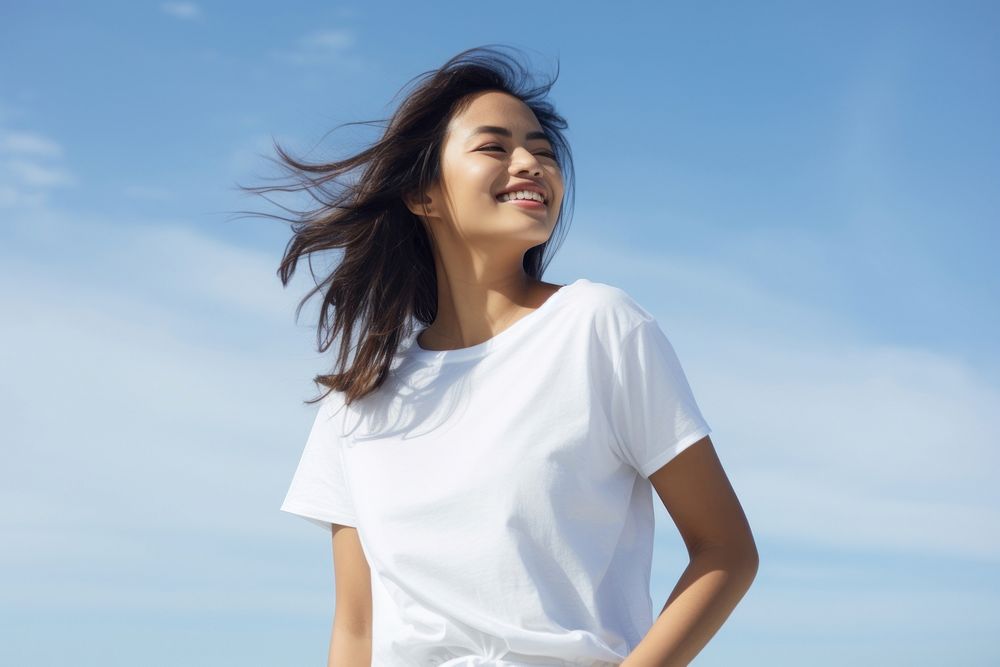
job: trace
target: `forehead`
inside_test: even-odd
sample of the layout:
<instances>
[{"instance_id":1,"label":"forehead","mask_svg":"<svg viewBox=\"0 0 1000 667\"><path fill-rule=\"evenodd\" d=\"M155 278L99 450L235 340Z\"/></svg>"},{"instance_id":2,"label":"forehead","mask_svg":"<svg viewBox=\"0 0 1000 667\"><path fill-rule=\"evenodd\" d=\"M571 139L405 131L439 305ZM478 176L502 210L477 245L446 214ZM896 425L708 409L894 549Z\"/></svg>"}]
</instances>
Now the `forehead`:
<instances>
[{"instance_id":1,"label":"forehead","mask_svg":"<svg viewBox=\"0 0 1000 667\"><path fill-rule=\"evenodd\" d=\"M454 116L449 124L449 129L459 139L465 139L476 128L483 125L491 125L507 127L518 134L542 129L531 109L520 99L500 91L488 91L473 96L465 109Z\"/></svg>"}]
</instances>

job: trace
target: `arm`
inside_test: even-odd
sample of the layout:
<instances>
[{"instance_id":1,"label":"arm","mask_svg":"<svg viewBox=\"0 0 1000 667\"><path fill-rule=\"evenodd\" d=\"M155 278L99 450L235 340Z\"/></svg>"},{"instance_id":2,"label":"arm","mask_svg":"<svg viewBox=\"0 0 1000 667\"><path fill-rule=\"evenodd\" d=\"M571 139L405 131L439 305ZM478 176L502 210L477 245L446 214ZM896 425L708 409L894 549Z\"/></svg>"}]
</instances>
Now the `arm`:
<instances>
[{"instance_id":1,"label":"arm","mask_svg":"<svg viewBox=\"0 0 1000 667\"><path fill-rule=\"evenodd\" d=\"M748 522L720 463L710 439L707 435L652 474L649 479L681 533L691 560L648 633L623 662L620 667L681 667L690 663L716 633L748 590L757 573L759 558Z\"/></svg>"},{"instance_id":2,"label":"arm","mask_svg":"<svg viewBox=\"0 0 1000 667\"><path fill-rule=\"evenodd\" d=\"M336 595L334 619L328 658L328 667L350 667L371 665L372 643L372 601L370 572L356 529L351 526L332 524L332 536Z\"/></svg>"}]
</instances>

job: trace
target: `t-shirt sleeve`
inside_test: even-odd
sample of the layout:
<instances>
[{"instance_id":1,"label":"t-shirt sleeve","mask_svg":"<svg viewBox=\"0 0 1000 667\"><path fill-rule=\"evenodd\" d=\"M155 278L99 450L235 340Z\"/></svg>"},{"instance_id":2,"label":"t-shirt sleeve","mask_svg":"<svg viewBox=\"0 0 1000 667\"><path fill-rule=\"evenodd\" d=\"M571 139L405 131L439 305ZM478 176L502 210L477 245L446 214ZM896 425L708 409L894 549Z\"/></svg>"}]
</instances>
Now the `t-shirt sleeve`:
<instances>
[{"instance_id":1,"label":"t-shirt sleeve","mask_svg":"<svg viewBox=\"0 0 1000 667\"><path fill-rule=\"evenodd\" d=\"M291 483L280 510L300 516L328 531L333 523L350 526L357 526L357 520L350 494L341 451L341 441L336 429L334 414L329 400L323 400L320 405Z\"/></svg>"},{"instance_id":2,"label":"t-shirt sleeve","mask_svg":"<svg viewBox=\"0 0 1000 667\"><path fill-rule=\"evenodd\" d=\"M649 317L638 324L623 337L615 362L612 389L611 421L621 459L647 478L686 448L710 433L711 429L701 414L675 350L655 318Z\"/></svg>"}]
</instances>

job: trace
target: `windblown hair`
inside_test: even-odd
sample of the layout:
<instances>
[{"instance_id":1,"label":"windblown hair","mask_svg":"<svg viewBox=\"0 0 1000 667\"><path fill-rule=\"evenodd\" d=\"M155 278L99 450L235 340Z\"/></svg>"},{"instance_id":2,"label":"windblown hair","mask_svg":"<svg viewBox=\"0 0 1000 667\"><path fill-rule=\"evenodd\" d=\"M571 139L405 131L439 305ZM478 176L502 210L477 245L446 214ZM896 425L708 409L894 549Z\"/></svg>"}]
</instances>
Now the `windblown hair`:
<instances>
[{"instance_id":1,"label":"windblown hair","mask_svg":"<svg viewBox=\"0 0 1000 667\"><path fill-rule=\"evenodd\" d=\"M317 332L318 352L325 353L339 336L341 342L334 373L315 375L314 381L330 390L306 403L316 403L333 391L342 391L347 405L377 389L385 380L399 344L414 331L415 321L428 326L436 316L438 288L431 240L420 218L408 210L403 197L420 195L440 179L440 157L450 119L468 107L474 93L499 90L517 97L531 109L551 142L564 179L565 200L549 241L526 251L522 262L526 274L540 280L554 252L550 247L572 215L574 169L569 145L562 131L569 126L545 98L558 76L536 87L527 68L491 45L461 51L438 69L425 72L408 81L418 83L393 114L380 138L357 154L335 162L312 164L293 158L271 138L283 163L277 163L293 177L291 185L243 187L239 189L261 195L269 191L307 192L320 206L302 212L280 206L295 217L253 213L289 223L293 232L277 272L286 288L300 259L306 257L315 285L299 303L294 315L297 323L302 307L317 293L323 293ZM311 254L342 248L341 262L318 282L312 264ZM384 125L385 120L352 122L345 125ZM361 173L354 182L337 181L345 175Z\"/></svg>"}]
</instances>

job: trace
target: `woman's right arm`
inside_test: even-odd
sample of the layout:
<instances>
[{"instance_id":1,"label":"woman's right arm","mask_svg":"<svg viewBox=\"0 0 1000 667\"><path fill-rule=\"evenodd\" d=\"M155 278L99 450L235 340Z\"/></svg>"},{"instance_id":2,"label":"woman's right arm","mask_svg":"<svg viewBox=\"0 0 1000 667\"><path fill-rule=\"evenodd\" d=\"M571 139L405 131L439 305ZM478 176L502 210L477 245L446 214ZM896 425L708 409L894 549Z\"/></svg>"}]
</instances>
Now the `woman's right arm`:
<instances>
[{"instance_id":1,"label":"woman's right arm","mask_svg":"<svg viewBox=\"0 0 1000 667\"><path fill-rule=\"evenodd\" d=\"M372 600L370 571L355 527L332 523L332 537L336 595L334 619L327 667L351 667L371 665L372 643Z\"/></svg>"}]
</instances>

